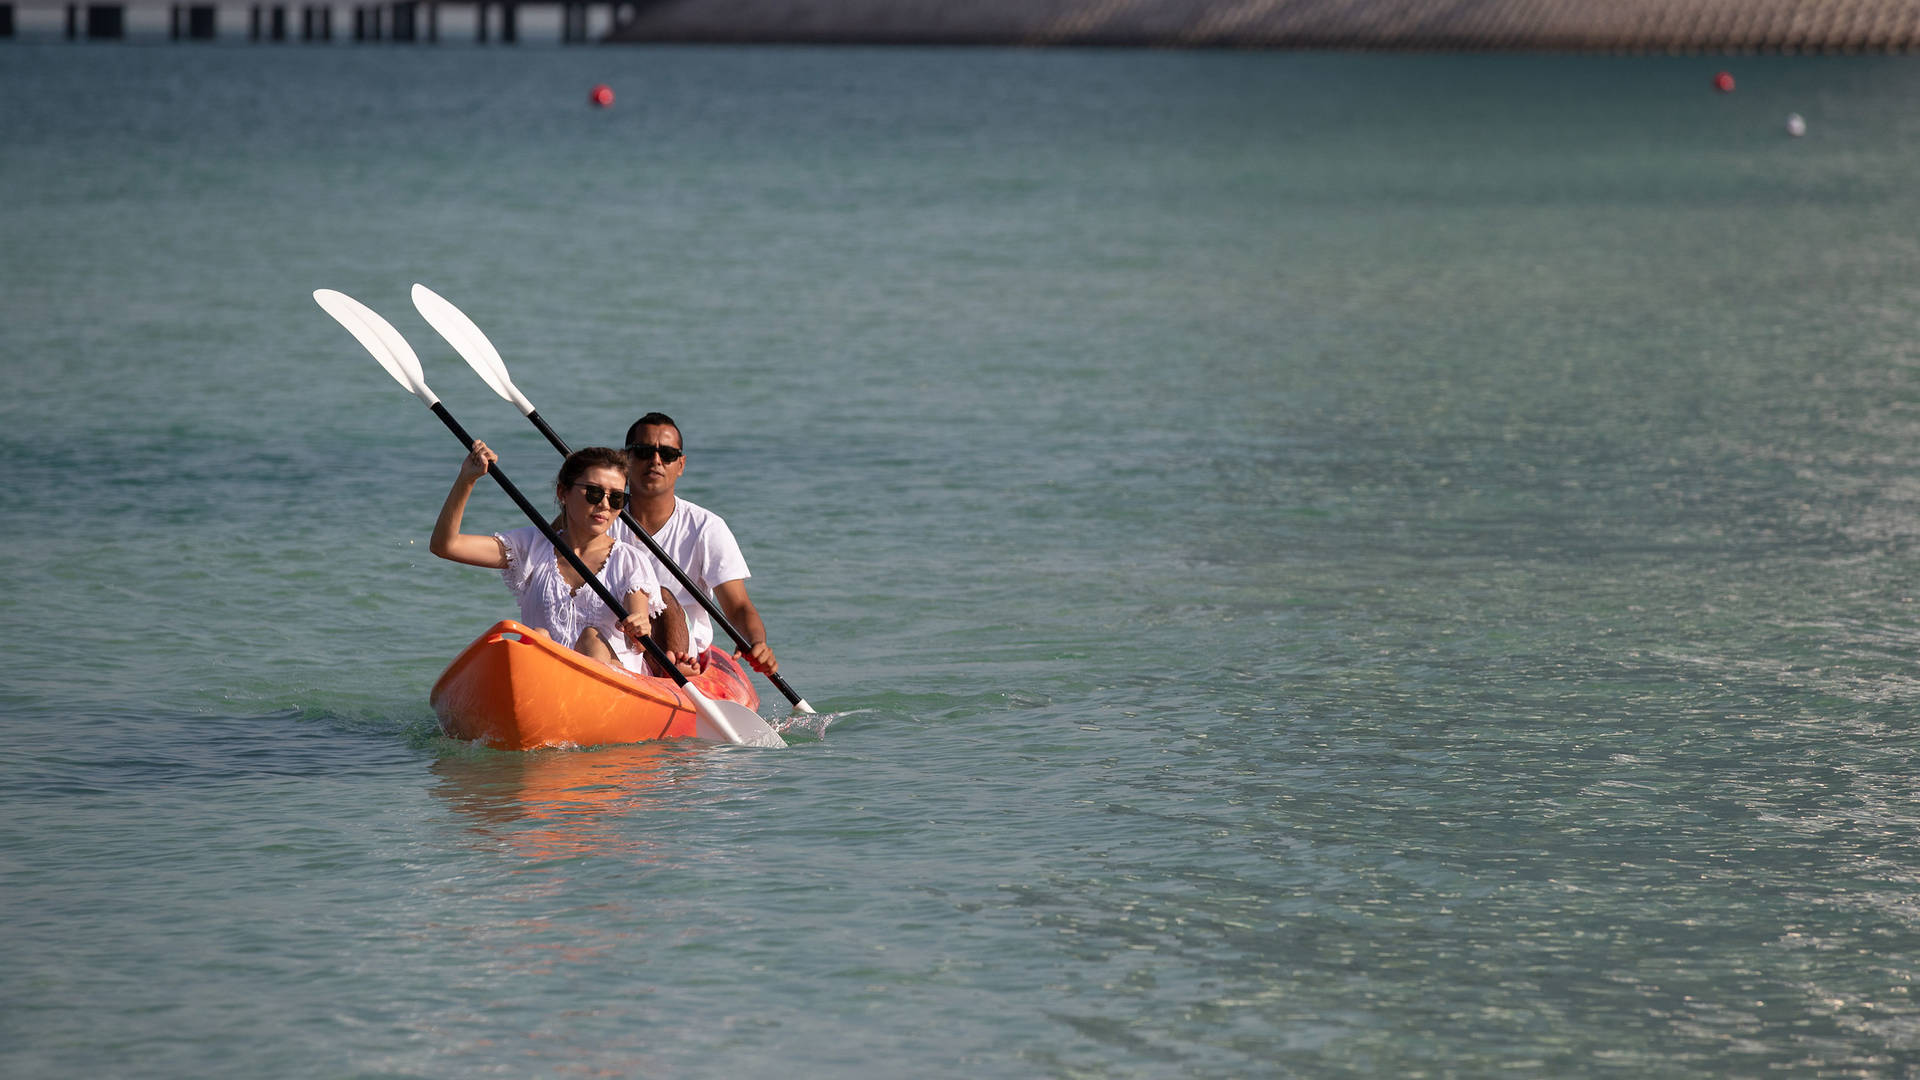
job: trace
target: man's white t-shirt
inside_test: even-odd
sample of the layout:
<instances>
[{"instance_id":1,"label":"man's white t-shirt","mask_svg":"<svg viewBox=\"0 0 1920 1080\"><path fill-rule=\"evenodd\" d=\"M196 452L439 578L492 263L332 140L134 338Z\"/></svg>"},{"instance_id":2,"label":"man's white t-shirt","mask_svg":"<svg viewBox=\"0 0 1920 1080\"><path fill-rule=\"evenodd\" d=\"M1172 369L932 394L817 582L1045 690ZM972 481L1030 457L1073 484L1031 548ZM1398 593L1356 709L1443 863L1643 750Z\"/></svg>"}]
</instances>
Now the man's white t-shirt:
<instances>
[{"instance_id":1,"label":"man's white t-shirt","mask_svg":"<svg viewBox=\"0 0 1920 1080\"><path fill-rule=\"evenodd\" d=\"M735 537L720 516L677 496L674 510L662 528L651 537L709 596L717 585L750 577L749 569ZM697 656L714 642L714 626L703 605L684 589L672 572L652 559L643 542L631 534L622 521L616 521L611 528L616 538L633 544L646 554L662 587L671 591L684 609L689 626L690 650ZM730 652L736 643L728 642L725 647Z\"/></svg>"}]
</instances>

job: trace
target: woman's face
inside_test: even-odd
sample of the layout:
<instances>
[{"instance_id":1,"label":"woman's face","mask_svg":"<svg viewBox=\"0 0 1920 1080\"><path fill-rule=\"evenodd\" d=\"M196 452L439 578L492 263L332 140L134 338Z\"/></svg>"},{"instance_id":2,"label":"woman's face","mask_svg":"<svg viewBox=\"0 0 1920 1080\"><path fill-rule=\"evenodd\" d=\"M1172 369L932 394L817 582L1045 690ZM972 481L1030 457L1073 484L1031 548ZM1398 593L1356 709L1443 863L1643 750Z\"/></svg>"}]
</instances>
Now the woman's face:
<instances>
[{"instance_id":1,"label":"woman's face","mask_svg":"<svg viewBox=\"0 0 1920 1080\"><path fill-rule=\"evenodd\" d=\"M598 466L586 469L561 495L565 522L570 535L577 538L597 537L606 532L620 514L611 505L611 495L625 496L627 476L624 472L610 467ZM596 497L595 501L589 501L589 496Z\"/></svg>"}]
</instances>

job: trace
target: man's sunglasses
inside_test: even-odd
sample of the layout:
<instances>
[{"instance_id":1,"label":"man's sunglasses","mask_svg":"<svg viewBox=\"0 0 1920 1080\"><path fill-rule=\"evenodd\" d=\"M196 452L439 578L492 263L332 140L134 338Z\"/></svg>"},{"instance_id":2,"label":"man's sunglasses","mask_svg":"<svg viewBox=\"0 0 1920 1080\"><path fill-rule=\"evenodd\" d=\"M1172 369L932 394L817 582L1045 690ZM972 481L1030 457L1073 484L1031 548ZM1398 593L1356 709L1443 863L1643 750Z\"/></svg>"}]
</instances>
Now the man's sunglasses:
<instances>
[{"instance_id":1,"label":"man's sunglasses","mask_svg":"<svg viewBox=\"0 0 1920 1080\"><path fill-rule=\"evenodd\" d=\"M627 453L643 461L657 455L663 464L671 464L684 456L684 452L679 448L663 445L657 446L630 442L625 448Z\"/></svg>"},{"instance_id":2,"label":"man's sunglasses","mask_svg":"<svg viewBox=\"0 0 1920 1080\"><path fill-rule=\"evenodd\" d=\"M609 491L598 485L577 483L571 486L580 488L589 506L599 505L604 499L612 510L619 511L627 506L630 497L623 491Z\"/></svg>"}]
</instances>

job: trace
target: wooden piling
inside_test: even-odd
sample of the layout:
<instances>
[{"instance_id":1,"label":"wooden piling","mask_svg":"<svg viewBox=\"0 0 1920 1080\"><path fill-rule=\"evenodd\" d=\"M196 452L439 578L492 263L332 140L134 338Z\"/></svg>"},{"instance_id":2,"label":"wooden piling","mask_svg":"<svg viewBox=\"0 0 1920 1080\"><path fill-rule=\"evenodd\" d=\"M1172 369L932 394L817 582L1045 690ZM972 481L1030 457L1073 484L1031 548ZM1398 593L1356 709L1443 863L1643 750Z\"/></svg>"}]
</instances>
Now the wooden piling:
<instances>
[{"instance_id":1,"label":"wooden piling","mask_svg":"<svg viewBox=\"0 0 1920 1080\"><path fill-rule=\"evenodd\" d=\"M332 38L332 5L307 4L302 6L302 40L331 42Z\"/></svg>"},{"instance_id":2,"label":"wooden piling","mask_svg":"<svg viewBox=\"0 0 1920 1080\"><path fill-rule=\"evenodd\" d=\"M89 4L86 10L86 29L87 37L92 40L118 40L125 37L125 7L119 4Z\"/></svg>"}]
</instances>

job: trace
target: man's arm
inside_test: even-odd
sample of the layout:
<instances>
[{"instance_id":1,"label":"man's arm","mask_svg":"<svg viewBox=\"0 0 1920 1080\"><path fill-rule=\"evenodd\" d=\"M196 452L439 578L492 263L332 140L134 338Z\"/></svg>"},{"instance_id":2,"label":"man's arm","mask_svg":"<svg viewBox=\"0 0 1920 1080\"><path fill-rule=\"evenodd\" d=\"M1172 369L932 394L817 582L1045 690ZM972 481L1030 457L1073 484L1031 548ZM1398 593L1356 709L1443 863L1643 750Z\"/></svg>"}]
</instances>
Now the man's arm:
<instances>
[{"instance_id":1,"label":"man's arm","mask_svg":"<svg viewBox=\"0 0 1920 1080\"><path fill-rule=\"evenodd\" d=\"M750 599L743 578L718 584L713 590L713 597L726 618L750 642L750 648L734 653L744 658L757 670L765 674L773 674L778 668L777 658L766 642L766 633L762 620Z\"/></svg>"}]
</instances>

